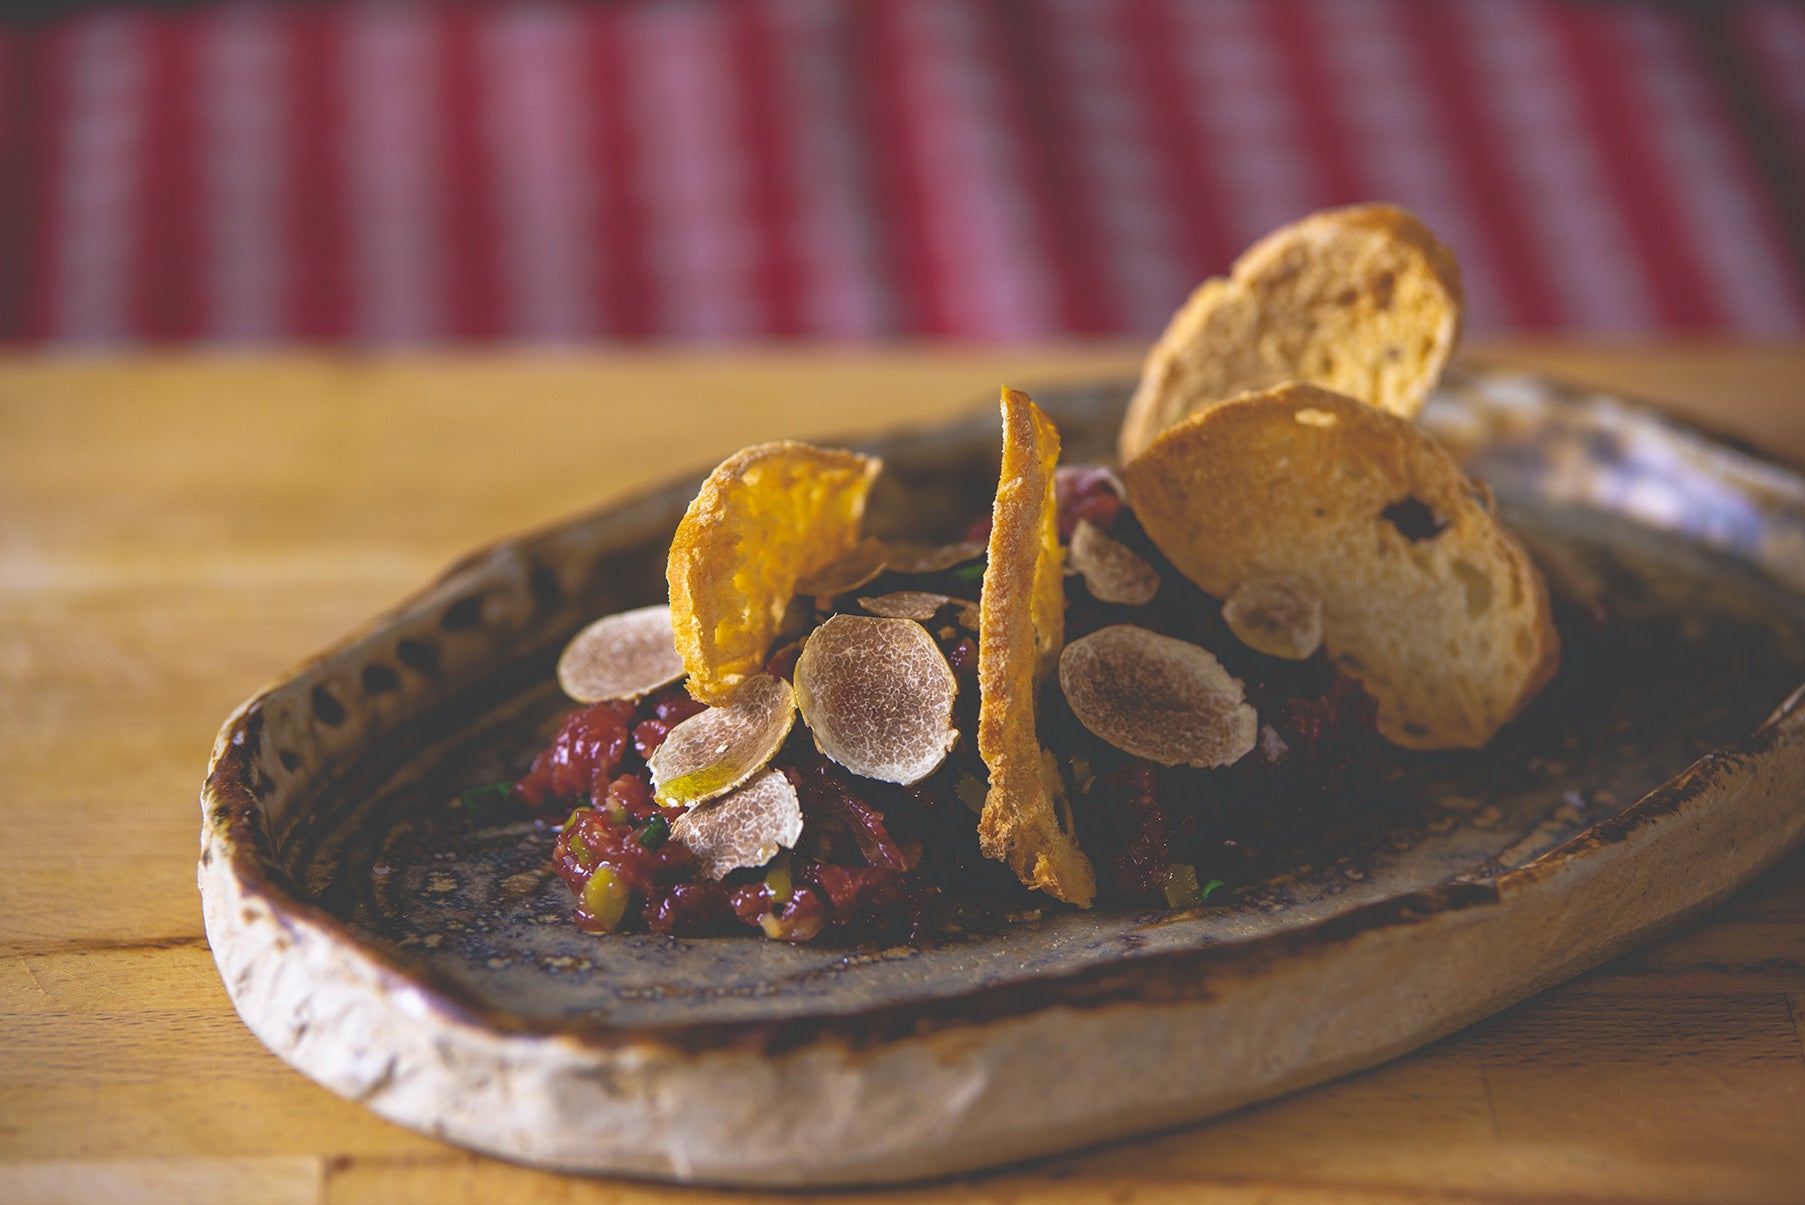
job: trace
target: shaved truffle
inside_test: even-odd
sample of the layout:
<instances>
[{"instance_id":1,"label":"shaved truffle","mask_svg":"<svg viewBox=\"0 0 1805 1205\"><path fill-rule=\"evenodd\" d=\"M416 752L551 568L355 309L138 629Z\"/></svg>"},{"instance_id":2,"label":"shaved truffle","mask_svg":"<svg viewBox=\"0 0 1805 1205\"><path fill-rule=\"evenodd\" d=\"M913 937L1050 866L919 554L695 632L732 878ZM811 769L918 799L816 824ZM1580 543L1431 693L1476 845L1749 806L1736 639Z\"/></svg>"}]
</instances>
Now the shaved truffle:
<instances>
[{"instance_id":1,"label":"shaved truffle","mask_svg":"<svg viewBox=\"0 0 1805 1205\"><path fill-rule=\"evenodd\" d=\"M1080 520L1074 529L1068 551L1068 562L1071 568L1081 575L1090 594L1101 602L1138 606L1151 602L1160 587L1159 573L1145 559L1086 520Z\"/></svg>"},{"instance_id":2,"label":"shaved truffle","mask_svg":"<svg viewBox=\"0 0 1805 1205\"><path fill-rule=\"evenodd\" d=\"M858 600L860 607L873 615L886 618L907 619L925 623L930 620L943 608L956 603L966 608L974 604L942 594L920 591L897 591L873 598L862 597Z\"/></svg>"},{"instance_id":3,"label":"shaved truffle","mask_svg":"<svg viewBox=\"0 0 1805 1205\"><path fill-rule=\"evenodd\" d=\"M985 554L986 546L982 542L966 541L941 545L916 544L902 541L891 541L888 546L887 568L893 572L908 574L924 574L940 572L977 559Z\"/></svg>"},{"instance_id":4,"label":"shaved truffle","mask_svg":"<svg viewBox=\"0 0 1805 1205\"><path fill-rule=\"evenodd\" d=\"M695 855L703 873L717 881L735 869L763 867L783 848L794 848L803 831L803 817L798 794L788 777L780 770L765 770L722 798L700 804L677 818L672 826L673 835Z\"/></svg>"},{"instance_id":5,"label":"shaved truffle","mask_svg":"<svg viewBox=\"0 0 1805 1205\"><path fill-rule=\"evenodd\" d=\"M684 675L684 663L676 648L669 605L660 604L613 614L591 623L569 642L558 660L557 675L561 688L572 698L585 703L634 700L679 680Z\"/></svg>"},{"instance_id":6,"label":"shaved truffle","mask_svg":"<svg viewBox=\"0 0 1805 1205\"><path fill-rule=\"evenodd\" d=\"M1250 578L1236 587L1223 604L1223 618L1235 636L1251 649L1275 657L1291 660L1306 660L1321 646L1323 637L1323 609L1321 600L1294 578Z\"/></svg>"},{"instance_id":7,"label":"shaved truffle","mask_svg":"<svg viewBox=\"0 0 1805 1205\"><path fill-rule=\"evenodd\" d=\"M952 720L957 681L938 646L922 626L912 620L835 615L810 634L794 670L797 703L820 751L856 775L899 784L916 783L938 768L958 739Z\"/></svg>"},{"instance_id":8,"label":"shaved truffle","mask_svg":"<svg viewBox=\"0 0 1805 1205\"><path fill-rule=\"evenodd\" d=\"M793 726L796 709L790 684L779 678L760 674L744 681L730 704L705 710L675 725L649 759L655 798L664 803L693 804L720 796L746 782L773 758Z\"/></svg>"},{"instance_id":9,"label":"shaved truffle","mask_svg":"<svg viewBox=\"0 0 1805 1205\"><path fill-rule=\"evenodd\" d=\"M866 537L853 546L848 552L816 573L799 579L796 585L796 594L809 597L834 597L857 589L873 580L885 570L888 553L884 542L872 537Z\"/></svg>"},{"instance_id":10,"label":"shaved truffle","mask_svg":"<svg viewBox=\"0 0 1805 1205\"><path fill-rule=\"evenodd\" d=\"M1202 768L1233 764L1253 748L1259 731L1255 710L1245 702L1242 684L1225 670L1215 656L1203 648L1130 624L1103 628L1066 646L1059 662L1059 681L1073 713L1088 731L1117 748L1166 766L1185 765Z\"/></svg>"}]
</instances>

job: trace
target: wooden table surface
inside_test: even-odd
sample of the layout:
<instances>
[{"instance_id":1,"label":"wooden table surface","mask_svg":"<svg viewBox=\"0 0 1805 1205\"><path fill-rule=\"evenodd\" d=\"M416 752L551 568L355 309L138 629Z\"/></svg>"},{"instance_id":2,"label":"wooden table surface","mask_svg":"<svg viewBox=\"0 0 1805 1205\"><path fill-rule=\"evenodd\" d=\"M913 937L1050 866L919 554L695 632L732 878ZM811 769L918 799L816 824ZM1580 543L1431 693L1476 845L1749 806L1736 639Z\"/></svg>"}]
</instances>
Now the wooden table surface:
<instances>
[{"instance_id":1,"label":"wooden table surface","mask_svg":"<svg viewBox=\"0 0 1805 1205\"><path fill-rule=\"evenodd\" d=\"M639 1203L712 1200L712 1193L544 1175L464 1153L394 1126L312 1084L268 1054L234 1017L204 942L194 878L200 781L214 731L233 706L277 673L420 583L465 548L563 515L773 436L823 436L936 419L985 403L1000 380L1025 385L1131 370L1130 348L663 353L570 357L0 359L0 1200L482 1201L516 1198ZM1580 1198L1805 1200L1805 857L1794 855L1703 923L1395 1063L1207 1125L999 1174L875 1197L913 1202L1333 1201ZM1494 362L1537 366L1675 401L1672 407L1793 457L1805 458L1805 347L1666 347L1659 350L1511 345L1482 350Z\"/></svg>"}]
</instances>

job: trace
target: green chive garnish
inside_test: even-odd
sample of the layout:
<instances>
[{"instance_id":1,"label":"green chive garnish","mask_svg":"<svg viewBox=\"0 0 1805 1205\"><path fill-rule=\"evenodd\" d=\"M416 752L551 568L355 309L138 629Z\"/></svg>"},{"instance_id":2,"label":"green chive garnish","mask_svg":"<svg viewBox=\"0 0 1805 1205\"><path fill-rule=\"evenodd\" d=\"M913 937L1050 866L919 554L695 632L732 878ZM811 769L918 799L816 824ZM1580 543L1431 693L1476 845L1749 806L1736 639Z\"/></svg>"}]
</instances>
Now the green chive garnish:
<instances>
[{"instance_id":1,"label":"green chive garnish","mask_svg":"<svg viewBox=\"0 0 1805 1205\"><path fill-rule=\"evenodd\" d=\"M637 835L638 842L649 851L656 851L670 836L670 826L662 815L654 815L646 822Z\"/></svg>"},{"instance_id":2,"label":"green chive garnish","mask_svg":"<svg viewBox=\"0 0 1805 1205\"><path fill-rule=\"evenodd\" d=\"M494 783L465 790L459 797L459 804L472 821L479 824L485 824L500 819L511 807L513 799L513 786L508 783Z\"/></svg>"},{"instance_id":3,"label":"green chive garnish","mask_svg":"<svg viewBox=\"0 0 1805 1205\"><path fill-rule=\"evenodd\" d=\"M1194 866L1187 864L1172 864L1169 868L1164 894L1169 907L1176 909L1199 907L1206 902L1213 891L1225 885L1221 879L1213 879L1200 888Z\"/></svg>"}]
</instances>

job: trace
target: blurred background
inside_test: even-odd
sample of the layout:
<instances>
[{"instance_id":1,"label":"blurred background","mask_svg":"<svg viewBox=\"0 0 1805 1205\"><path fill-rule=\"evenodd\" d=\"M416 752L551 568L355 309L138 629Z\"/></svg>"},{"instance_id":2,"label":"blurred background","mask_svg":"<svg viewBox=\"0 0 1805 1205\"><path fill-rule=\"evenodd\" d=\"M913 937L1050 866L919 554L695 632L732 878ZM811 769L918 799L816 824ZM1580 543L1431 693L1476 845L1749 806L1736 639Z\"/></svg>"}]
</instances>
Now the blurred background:
<instances>
[{"instance_id":1,"label":"blurred background","mask_svg":"<svg viewBox=\"0 0 1805 1205\"><path fill-rule=\"evenodd\" d=\"M1783 0L1688 4L1647 0L621 0L611 3L21 5L0 17L0 341L17 345L223 344L938 338L999 341L1154 333L1187 290L1264 231L1316 207L1389 198L1416 209L1462 256L1476 333L1798 335L1805 327L1805 6Z\"/></svg>"}]
</instances>

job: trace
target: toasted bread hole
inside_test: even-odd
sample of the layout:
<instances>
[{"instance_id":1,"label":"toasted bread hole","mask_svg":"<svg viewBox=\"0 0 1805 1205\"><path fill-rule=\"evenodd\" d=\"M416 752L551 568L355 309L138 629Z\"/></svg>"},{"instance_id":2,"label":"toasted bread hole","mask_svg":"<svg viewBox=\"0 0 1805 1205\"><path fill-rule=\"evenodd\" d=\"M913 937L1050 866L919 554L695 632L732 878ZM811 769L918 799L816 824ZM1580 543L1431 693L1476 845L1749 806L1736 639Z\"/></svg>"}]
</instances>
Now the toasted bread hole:
<instances>
[{"instance_id":1,"label":"toasted bread hole","mask_svg":"<svg viewBox=\"0 0 1805 1205\"><path fill-rule=\"evenodd\" d=\"M1302 425L1320 428L1327 428L1335 426L1338 421L1338 416L1333 413L1313 408L1302 408L1294 413L1294 420Z\"/></svg>"},{"instance_id":2,"label":"toasted bread hole","mask_svg":"<svg viewBox=\"0 0 1805 1205\"><path fill-rule=\"evenodd\" d=\"M1408 540L1414 543L1434 538L1447 527L1447 521L1439 517L1431 507L1420 499L1411 496L1390 505L1381 512L1381 517L1389 522Z\"/></svg>"},{"instance_id":3,"label":"toasted bread hole","mask_svg":"<svg viewBox=\"0 0 1805 1205\"><path fill-rule=\"evenodd\" d=\"M1485 614L1490 608L1493 597L1493 586L1489 576L1475 566L1461 559L1452 561L1452 567L1464 590L1468 614L1476 618Z\"/></svg>"},{"instance_id":4,"label":"toasted bread hole","mask_svg":"<svg viewBox=\"0 0 1805 1205\"><path fill-rule=\"evenodd\" d=\"M1343 289L1335 298L1336 304L1345 307L1352 306L1357 299L1357 291L1351 287Z\"/></svg>"},{"instance_id":5,"label":"toasted bread hole","mask_svg":"<svg viewBox=\"0 0 1805 1205\"><path fill-rule=\"evenodd\" d=\"M1388 310L1392 304L1395 287L1395 274L1388 271L1379 275L1374 282L1374 298L1376 308L1381 311Z\"/></svg>"}]
</instances>

